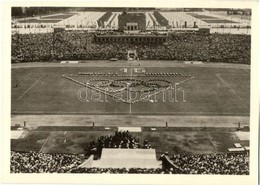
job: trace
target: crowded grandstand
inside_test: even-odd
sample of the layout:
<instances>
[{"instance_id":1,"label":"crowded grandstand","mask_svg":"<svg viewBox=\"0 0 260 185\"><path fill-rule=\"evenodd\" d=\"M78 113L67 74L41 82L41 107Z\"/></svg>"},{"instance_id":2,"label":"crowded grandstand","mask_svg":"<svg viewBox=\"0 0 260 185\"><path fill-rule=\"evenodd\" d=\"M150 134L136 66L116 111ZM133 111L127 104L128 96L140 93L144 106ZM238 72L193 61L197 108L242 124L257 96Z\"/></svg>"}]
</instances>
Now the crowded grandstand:
<instances>
[{"instance_id":1,"label":"crowded grandstand","mask_svg":"<svg viewBox=\"0 0 260 185\"><path fill-rule=\"evenodd\" d=\"M139 60L166 60L221 62L250 64L250 49L251 39L250 34L241 33L237 34L233 34L232 30L249 30L250 20L234 18L231 21L229 16L225 19L217 14L212 17L212 12L207 11L199 12L160 12L157 10L152 12L120 12L87 12L77 13L73 12L35 18L24 18L14 19L12 26L12 62L52 61L57 60L108 60L112 58L116 58L120 60L126 60L126 54L127 50L135 49ZM218 29L221 31L210 34L213 29ZM44 29L49 30L44 33ZM48 21L53 23L46 23ZM130 23L124 22L130 21Z\"/></svg>"},{"instance_id":2,"label":"crowded grandstand","mask_svg":"<svg viewBox=\"0 0 260 185\"><path fill-rule=\"evenodd\" d=\"M192 34L173 34L169 33L166 43L150 42L145 41L141 42L136 42L134 37L132 42L115 41L109 42L108 38L105 42L100 43L95 41L96 33L89 33L74 31L61 33L21 34L12 35L12 63L23 62L43 61L64 60L108 60L112 58L116 58L120 60L127 60L127 51L133 49L137 50L137 56L139 60L168 60L191 61L220 62L250 64L250 47L251 39L249 35L215 34L208 35ZM109 38L115 39L114 34Z\"/></svg>"}]
</instances>

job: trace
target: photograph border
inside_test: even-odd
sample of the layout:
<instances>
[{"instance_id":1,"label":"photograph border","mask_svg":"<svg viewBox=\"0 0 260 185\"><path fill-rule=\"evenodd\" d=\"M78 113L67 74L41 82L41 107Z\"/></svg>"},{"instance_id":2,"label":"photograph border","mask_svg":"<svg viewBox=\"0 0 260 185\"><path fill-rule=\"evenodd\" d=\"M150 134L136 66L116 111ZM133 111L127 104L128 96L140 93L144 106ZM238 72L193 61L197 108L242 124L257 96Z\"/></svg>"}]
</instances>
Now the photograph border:
<instances>
[{"instance_id":1,"label":"photograph border","mask_svg":"<svg viewBox=\"0 0 260 185\"><path fill-rule=\"evenodd\" d=\"M233 184L240 185L249 185L257 183L258 171L258 141L259 119L259 9L258 11L259 2L252 1L248 2L240 1L200 1L200 3L197 1L148 1L127 0L123 1L113 1L65 2L59 1L53 2L34 1L4 2L2 8L2 62L1 76L2 80L1 88L2 88L1 104L2 110L1 123L1 138L2 150L1 155L2 165L2 183L68 183L107 184L170 184L215 185L229 185ZM161 175L119 174L32 174L10 174L10 135L11 113L11 26L11 6L66 6L76 7L80 6L93 7L156 7L160 8L171 7L176 8L180 7L195 8L248 8L252 9L251 52L251 57L250 112L250 175L241 176L233 175Z\"/></svg>"}]
</instances>

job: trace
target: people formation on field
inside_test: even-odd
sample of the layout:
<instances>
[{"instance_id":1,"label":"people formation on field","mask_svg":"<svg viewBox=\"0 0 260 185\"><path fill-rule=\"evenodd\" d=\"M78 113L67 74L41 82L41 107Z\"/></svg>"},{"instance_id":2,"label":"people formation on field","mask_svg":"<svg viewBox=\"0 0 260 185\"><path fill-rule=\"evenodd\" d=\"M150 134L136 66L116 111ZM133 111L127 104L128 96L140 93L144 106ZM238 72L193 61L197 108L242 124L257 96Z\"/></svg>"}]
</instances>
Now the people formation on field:
<instances>
[{"instance_id":1,"label":"people formation on field","mask_svg":"<svg viewBox=\"0 0 260 185\"><path fill-rule=\"evenodd\" d=\"M116 131L114 135L100 137L95 141L91 141L87 146L85 154L68 154L48 153L44 153L32 151L26 152L11 151L11 162L10 169L11 173L136 173L159 174L163 173L172 174L180 173L183 174L218 174L241 175L249 175L249 155L245 153L236 154L230 153L200 154L175 154L168 157L174 165L162 168L155 169L137 168L132 168L128 169L124 168L91 168L79 167L90 155L94 155L98 158L100 157L102 148L133 148L131 149L146 148L148 149L152 147L147 140L144 140L142 147L139 143L139 139L132 135L127 131ZM179 169L177 171L175 167Z\"/></svg>"},{"instance_id":2,"label":"people formation on field","mask_svg":"<svg viewBox=\"0 0 260 185\"><path fill-rule=\"evenodd\" d=\"M91 155L92 154L97 156L98 159L101 155L102 149L105 148L123 148L136 149L138 148L149 149L152 147L151 146L146 139L145 141L144 139L142 147L140 143L139 144L139 139L132 135L127 131L116 131L114 135L110 135L100 136L96 141L94 140L90 142L86 148L86 153L87 155Z\"/></svg>"},{"instance_id":3,"label":"people formation on field","mask_svg":"<svg viewBox=\"0 0 260 185\"><path fill-rule=\"evenodd\" d=\"M185 34L181 33L177 34L170 34L168 42L162 43L134 43L116 42L96 43L94 33L90 33L77 31L69 31L71 32L53 33L21 34L16 34L12 35L12 63L23 62L33 62L63 60L109 60L112 58L116 58L122 60L127 60L127 50L136 50L139 60L168 60L191 61L201 61L237 63L250 64L251 35L219 34L202 35L198 34Z\"/></svg>"}]
</instances>

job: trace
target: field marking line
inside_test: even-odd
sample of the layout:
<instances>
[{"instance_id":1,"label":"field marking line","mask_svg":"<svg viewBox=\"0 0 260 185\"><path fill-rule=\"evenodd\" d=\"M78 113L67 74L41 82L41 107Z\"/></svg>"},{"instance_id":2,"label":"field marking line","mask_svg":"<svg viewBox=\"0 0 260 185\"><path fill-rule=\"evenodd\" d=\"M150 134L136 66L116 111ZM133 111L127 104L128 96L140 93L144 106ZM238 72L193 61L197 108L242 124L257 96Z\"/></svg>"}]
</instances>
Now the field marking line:
<instances>
[{"instance_id":1,"label":"field marking line","mask_svg":"<svg viewBox=\"0 0 260 185\"><path fill-rule=\"evenodd\" d=\"M211 137L210 135L209 139L215 150L215 152L219 152L218 151L216 147L211 138Z\"/></svg>"},{"instance_id":2,"label":"field marking line","mask_svg":"<svg viewBox=\"0 0 260 185\"><path fill-rule=\"evenodd\" d=\"M193 67L220 68L224 68L243 69L251 69L249 68L251 67L246 64L231 64L223 63L213 64L215 63L208 64L204 63L199 65L188 64L180 63L176 63L172 61L173 60L169 61L162 60L159 64L163 67ZM13 69L18 68L28 68L33 67L37 68L44 67L61 67L66 68L72 66L66 65L62 65L59 63L42 63L38 61L39 62L33 62L29 64L27 63L22 63L12 64L11 68ZM106 62L99 60L98 66L104 67L104 65L107 67L125 67L126 65L126 60L121 61L112 63L113 62ZM79 63L72 67L97 67L97 65L96 61L91 60L93 61L87 61L87 63ZM148 60L142 62L142 65L146 67L154 67L158 65L158 61L154 60Z\"/></svg>"},{"instance_id":3,"label":"field marking line","mask_svg":"<svg viewBox=\"0 0 260 185\"><path fill-rule=\"evenodd\" d=\"M177 83L180 84L181 84L187 81L191 80L195 78L195 76L192 76L179 82Z\"/></svg>"},{"instance_id":4,"label":"field marking line","mask_svg":"<svg viewBox=\"0 0 260 185\"><path fill-rule=\"evenodd\" d=\"M228 87L231 91L240 101L244 101L235 91L234 89L233 89L221 78L220 73L217 73L216 76Z\"/></svg>"},{"instance_id":5,"label":"field marking line","mask_svg":"<svg viewBox=\"0 0 260 185\"><path fill-rule=\"evenodd\" d=\"M132 103L130 101L130 105L129 114L132 114L132 106L131 105ZM132 81L132 66L131 64L131 70L130 68L131 71L130 78ZM131 94L131 90L129 91L130 95L130 99L132 97Z\"/></svg>"},{"instance_id":6,"label":"field marking line","mask_svg":"<svg viewBox=\"0 0 260 185\"><path fill-rule=\"evenodd\" d=\"M249 113L221 113L221 114L218 112L175 112L167 112L163 111L165 112L152 112L154 113L148 112L142 112L139 114L135 114L133 115L140 116L147 116L147 115L151 116L151 114L157 116L162 116L169 115L167 116L178 115L185 115L189 116L198 115L208 115L213 116L211 115L224 116L222 115L229 116L249 116ZM37 114L46 115L58 115L62 114L67 115L71 114L73 115L77 114L78 115L88 115L86 116L93 115L113 115L116 113L114 112L97 113L81 112L77 112L53 111L13 111L12 114L16 114L29 115L33 114L34 115L39 115ZM115 114L120 115L126 115L129 113L127 112L118 112Z\"/></svg>"},{"instance_id":7,"label":"field marking line","mask_svg":"<svg viewBox=\"0 0 260 185\"><path fill-rule=\"evenodd\" d=\"M21 99L25 94L39 82L46 74L45 72L40 78L27 89L21 96L17 98L17 101Z\"/></svg>"},{"instance_id":8,"label":"field marking line","mask_svg":"<svg viewBox=\"0 0 260 185\"><path fill-rule=\"evenodd\" d=\"M48 136L46 140L44 143L41 148L39 152L40 154L42 151L42 150L47 142L49 138Z\"/></svg>"}]
</instances>

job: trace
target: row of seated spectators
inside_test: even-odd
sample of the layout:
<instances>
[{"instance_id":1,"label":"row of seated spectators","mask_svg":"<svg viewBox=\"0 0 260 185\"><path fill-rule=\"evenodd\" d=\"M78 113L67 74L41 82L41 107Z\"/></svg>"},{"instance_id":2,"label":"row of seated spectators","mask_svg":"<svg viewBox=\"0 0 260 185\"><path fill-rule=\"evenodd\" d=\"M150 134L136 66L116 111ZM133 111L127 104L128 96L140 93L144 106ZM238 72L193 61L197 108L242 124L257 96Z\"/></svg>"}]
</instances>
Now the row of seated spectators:
<instances>
[{"instance_id":1,"label":"row of seated spectators","mask_svg":"<svg viewBox=\"0 0 260 185\"><path fill-rule=\"evenodd\" d=\"M12 62L31 62L61 60L108 60L112 58L116 58L120 60L127 60L127 50L136 49L139 60L169 60L192 61L201 61L237 63L250 64L251 39L250 35L215 34L208 35L190 34L170 34L167 42L163 44L153 43L125 43L121 42L101 43L96 43L94 33L73 31L71 32L28 34L16 34L12 35Z\"/></svg>"},{"instance_id":2,"label":"row of seated spectators","mask_svg":"<svg viewBox=\"0 0 260 185\"><path fill-rule=\"evenodd\" d=\"M182 173L187 174L213 174L244 175L248 175L249 173L249 158L250 157L245 154L234 154L228 153L224 154L220 153L222 154L212 154L192 155L182 154L172 155L171 159L175 165L176 165L182 169Z\"/></svg>"},{"instance_id":3,"label":"row of seated spectators","mask_svg":"<svg viewBox=\"0 0 260 185\"><path fill-rule=\"evenodd\" d=\"M77 168L80 164L82 164L86 157L82 154L52 154L40 153L32 151L28 152L19 152L11 151L11 162L10 169L11 173L65 173Z\"/></svg>"},{"instance_id":4,"label":"row of seated spectators","mask_svg":"<svg viewBox=\"0 0 260 185\"><path fill-rule=\"evenodd\" d=\"M133 149L142 148L147 149L151 148L151 146L148 142L147 140L144 140L142 147L140 143L139 144L139 139L132 135L127 131L116 131L114 135L102 136L99 137L96 141L94 140L89 143L86 148L86 155L95 155L96 158L99 158L101 155L102 149L105 148L126 148Z\"/></svg>"},{"instance_id":5,"label":"row of seated spectators","mask_svg":"<svg viewBox=\"0 0 260 185\"><path fill-rule=\"evenodd\" d=\"M179 168L174 167L164 168L166 167L156 169L134 168L127 169L123 168L122 169L102 168L80 168L74 169L70 172L75 173L141 173L146 174L144 173L153 174L204 174L235 175L249 175L249 157L245 154L232 154L214 154L186 155L188 154L180 155L173 155L171 159L174 165Z\"/></svg>"},{"instance_id":6,"label":"row of seated spectators","mask_svg":"<svg viewBox=\"0 0 260 185\"><path fill-rule=\"evenodd\" d=\"M11 165L10 167L11 173L133 173L162 174L169 173L176 174L176 170L172 168L149 169L143 168L132 168L128 169L124 168L83 168L78 166L84 162L85 157L84 155L74 154L51 154L32 152L17 152L11 151ZM200 155L173 155L171 159L175 165L179 166L182 170L181 174L215 174L238 175L249 175L249 157L245 154L202 154Z\"/></svg>"}]
</instances>

